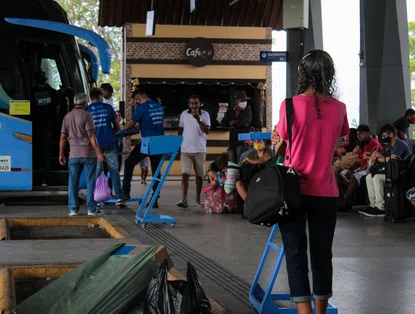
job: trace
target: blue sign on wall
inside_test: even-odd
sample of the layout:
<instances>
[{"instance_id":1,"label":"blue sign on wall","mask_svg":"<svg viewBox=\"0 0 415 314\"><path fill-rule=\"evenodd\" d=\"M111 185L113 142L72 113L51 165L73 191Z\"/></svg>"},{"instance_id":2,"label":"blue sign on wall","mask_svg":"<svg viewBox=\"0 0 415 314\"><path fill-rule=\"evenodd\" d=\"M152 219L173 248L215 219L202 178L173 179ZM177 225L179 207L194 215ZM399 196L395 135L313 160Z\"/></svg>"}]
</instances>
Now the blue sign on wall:
<instances>
[{"instance_id":1,"label":"blue sign on wall","mask_svg":"<svg viewBox=\"0 0 415 314\"><path fill-rule=\"evenodd\" d=\"M286 62L287 60L287 52L275 51L261 51L260 54L260 61L265 62Z\"/></svg>"}]
</instances>

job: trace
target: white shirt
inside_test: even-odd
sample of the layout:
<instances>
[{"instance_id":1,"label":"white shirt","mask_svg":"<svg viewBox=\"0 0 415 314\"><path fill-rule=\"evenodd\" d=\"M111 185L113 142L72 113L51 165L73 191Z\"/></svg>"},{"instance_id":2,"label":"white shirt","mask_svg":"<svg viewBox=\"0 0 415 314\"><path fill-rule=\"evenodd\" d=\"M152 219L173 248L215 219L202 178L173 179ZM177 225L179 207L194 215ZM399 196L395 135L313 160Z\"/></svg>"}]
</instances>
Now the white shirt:
<instances>
[{"instance_id":1,"label":"white shirt","mask_svg":"<svg viewBox=\"0 0 415 314\"><path fill-rule=\"evenodd\" d=\"M192 114L186 110L181 113L179 124L179 127L183 128L183 141L181 145L181 151L185 153L197 153L201 152L205 153L207 152L206 145L206 133L203 132L199 124ZM209 127L211 126L210 119L208 112L201 110L200 118L203 123Z\"/></svg>"}]
</instances>

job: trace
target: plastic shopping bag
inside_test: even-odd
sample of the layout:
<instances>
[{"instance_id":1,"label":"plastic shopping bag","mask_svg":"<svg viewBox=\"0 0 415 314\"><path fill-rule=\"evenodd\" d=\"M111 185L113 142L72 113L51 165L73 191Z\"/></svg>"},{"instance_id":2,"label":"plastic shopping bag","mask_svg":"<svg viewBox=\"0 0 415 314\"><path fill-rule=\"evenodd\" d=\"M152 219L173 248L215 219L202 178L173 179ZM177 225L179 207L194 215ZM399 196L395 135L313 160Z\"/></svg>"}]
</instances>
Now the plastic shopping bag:
<instances>
[{"instance_id":1,"label":"plastic shopping bag","mask_svg":"<svg viewBox=\"0 0 415 314\"><path fill-rule=\"evenodd\" d=\"M208 314L212 313L211 305L198 278L197 272L191 263L187 261L187 287L185 292L183 298L181 305L181 314Z\"/></svg>"},{"instance_id":2,"label":"plastic shopping bag","mask_svg":"<svg viewBox=\"0 0 415 314\"><path fill-rule=\"evenodd\" d=\"M111 199L111 191L109 188L104 172L102 171L98 178L97 177L96 184L94 194L94 200L97 202L103 202L108 200Z\"/></svg>"},{"instance_id":3,"label":"plastic shopping bag","mask_svg":"<svg viewBox=\"0 0 415 314\"><path fill-rule=\"evenodd\" d=\"M144 314L181 314L181 306L183 294L187 284L186 281L179 280L175 281L168 281L168 260L166 259L162 264L159 269L157 276L152 279L149 285L144 305Z\"/></svg>"}]
</instances>

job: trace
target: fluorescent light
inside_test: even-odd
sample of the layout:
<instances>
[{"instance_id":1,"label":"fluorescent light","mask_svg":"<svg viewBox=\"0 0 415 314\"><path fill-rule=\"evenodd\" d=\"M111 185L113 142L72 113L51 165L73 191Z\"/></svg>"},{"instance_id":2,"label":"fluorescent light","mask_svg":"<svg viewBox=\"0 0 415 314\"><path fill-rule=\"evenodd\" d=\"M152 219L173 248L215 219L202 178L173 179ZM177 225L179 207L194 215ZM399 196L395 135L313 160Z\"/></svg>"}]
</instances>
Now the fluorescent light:
<instances>
[{"instance_id":1,"label":"fluorescent light","mask_svg":"<svg viewBox=\"0 0 415 314\"><path fill-rule=\"evenodd\" d=\"M234 0L230 2L229 5L230 6L234 5L236 3L240 1L238 0Z\"/></svg>"},{"instance_id":2,"label":"fluorescent light","mask_svg":"<svg viewBox=\"0 0 415 314\"><path fill-rule=\"evenodd\" d=\"M155 33L155 22L154 15L155 11L153 10L151 11L147 11L146 28L146 36L153 36Z\"/></svg>"}]
</instances>

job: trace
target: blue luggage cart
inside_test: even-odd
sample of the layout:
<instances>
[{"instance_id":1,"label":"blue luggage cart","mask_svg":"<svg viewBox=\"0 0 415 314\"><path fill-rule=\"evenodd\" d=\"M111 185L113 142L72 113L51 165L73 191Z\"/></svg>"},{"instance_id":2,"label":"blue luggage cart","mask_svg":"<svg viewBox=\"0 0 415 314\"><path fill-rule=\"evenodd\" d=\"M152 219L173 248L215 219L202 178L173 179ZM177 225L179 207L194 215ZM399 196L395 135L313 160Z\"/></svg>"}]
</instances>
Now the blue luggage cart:
<instances>
[{"instance_id":1,"label":"blue luggage cart","mask_svg":"<svg viewBox=\"0 0 415 314\"><path fill-rule=\"evenodd\" d=\"M277 303L283 301L288 302L292 300L290 294L276 294L272 292L276 279L284 257L284 250L283 246L280 247L273 243L276 231L278 230L278 223L272 229L271 233L268 240L250 291L249 295L249 299L251 303L257 311L258 313L265 314L283 313L292 314L298 313L297 308L291 308L280 306L282 305ZM267 286L265 291L259 284L259 280L269 253L272 248L274 250L279 254ZM329 303L326 314L338 314L338 309ZM315 313L315 308L313 308L313 313Z\"/></svg>"},{"instance_id":2,"label":"blue luggage cart","mask_svg":"<svg viewBox=\"0 0 415 314\"><path fill-rule=\"evenodd\" d=\"M156 201L173 163L177 155L183 139L182 136L169 135L165 136L161 136L145 137L141 139L141 153L149 155L162 155L162 157L156 171L152 170L153 172L152 179L143 197L138 198L134 197L128 200L128 202L138 202L139 206L136 215L136 222L144 228L148 223L169 224L172 228L177 223L177 219L167 215L152 215L151 212L153 206ZM159 182L158 186L148 203L148 207L144 210L144 209L152 191L153 186L158 180ZM159 180L158 177L168 156L170 156L165 171ZM132 134L122 131L117 132L117 136L129 136ZM108 203L115 203L117 200L109 200Z\"/></svg>"},{"instance_id":3,"label":"blue luggage cart","mask_svg":"<svg viewBox=\"0 0 415 314\"><path fill-rule=\"evenodd\" d=\"M136 214L136 222L140 224L144 228L147 223L169 224L172 228L177 223L177 219L167 215L152 215L151 212L153 206L156 201L173 163L176 157L182 142L183 138L182 136L177 136L170 135L166 136L157 136L142 138L141 141L141 152L150 155L163 155L157 169L153 174L152 180L146 191L145 195L141 201ZM152 189L157 180L159 183L150 200L148 206L144 212L144 208L152 192ZM165 171L159 180L158 177L165 162L168 156L170 156Z\"/></svg>"}]
</instances>

